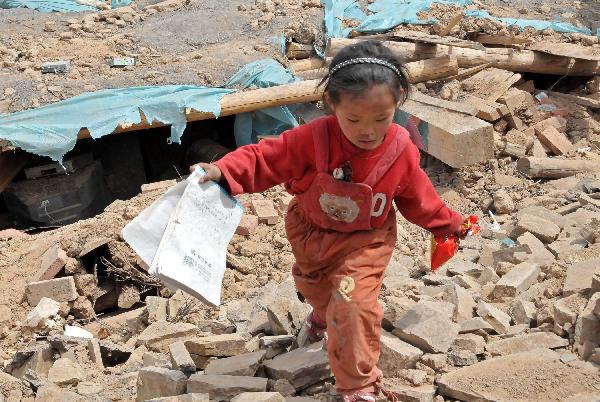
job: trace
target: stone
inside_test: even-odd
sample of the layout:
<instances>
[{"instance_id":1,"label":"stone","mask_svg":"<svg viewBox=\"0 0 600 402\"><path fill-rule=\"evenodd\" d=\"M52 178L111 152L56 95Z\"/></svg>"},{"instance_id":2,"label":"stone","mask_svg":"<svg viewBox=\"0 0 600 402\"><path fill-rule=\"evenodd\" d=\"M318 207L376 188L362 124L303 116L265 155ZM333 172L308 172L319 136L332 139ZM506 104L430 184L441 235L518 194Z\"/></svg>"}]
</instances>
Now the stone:
<instances>
[{"instance_id":1,"label":"stone","mask_svg":"<svg viewBox=\"0 0 600 402\"><path fill-rule=\"evenodd\" d=\"M415 368L416 363L423 354L421 350L403 341L396 336L386 331L382 331L381 339L380 337L381 351L378 366L383 372L386 377L396 377L400 375L401 370Z\"/></svg>"},{"instance_id":2,"label":"stone","mask_svg":"<svg viewBox=\"0 0 600 402\"><path fill-rule=\"evenodd\" d=\"M146 304L146 309L148 313L147 322L151 324L158 321L167 321L167 313L168 299L160 297L152 296L147 296L145 300Z\"/></svg>"},{"instance_id":3,"label":"stone","mask_svg":"<svg viewBox=\"0 0 600 402\"><path fill-rule=\"evenodd\" d=\"M555 259L555 255L548 249L544 245L539 239L532 234L527 232L517 238L518 243L522 245L528 245L531 251L531 256L527 257L527 262L531 263L536 264L542 268L548 268L554 263ZM554 242L550 244L554 244Z\"/></svg>"},{"instance_id":4,"label":"stone","mask_svg":"<svg viewBox=\"0 0 600 402\"><path fill-rule=\"evenodd\" d=\"M459 334L453 342L452 349L461 350L468 350L472 352L477 355L482 354L485 352L486 341L482 336L470 333L465 334Z\"/></svg>"},{"instance_id":5,"label":"stone","mask_svg":"<svg viewBox=\"0 0 600 402\"><path fill-rule=\"evenodd\" d=\"M104 387L100 384L95 383L93 382L86 381L78 383L77 388L77 392L79 395L86 396L96 395L100 393L104 390Z\"/></svg>"},{"instance_id":6,"label":"stone","mask_svg":"<svg viewBox=\"0 0 600 402\"><path fill-rule=\"evenodd\" d=\"M38 342L32 346L23 350L17 351L11 360L5 366L4 371L17 378L22 378L28 370L32 370L38 374L43 376L47 376L49 371L54 363L54 357L55 351L49 343Z\"/></svg>"},{"instance_id":7,"label":"stone","mask_svg":"<svg viewBox=\"0 0 600 402\"><path fill-rule=\"evenodd\" d=\"M97 339L93 338L95 339L90 339L88 342L88 353L90 360L94 363L99 367L103 369L104 365L102 360L102 356L99 343Z\"/></svg>"},{"instance_id":8,"label":"stone","mask_svg":"<svg viewBox=\"0 0 600 402\"><path fill-rule=\"evenodd\" d=\"M136 342L136 346L144 345L151 350L166 352L168 345L177 341L194 337L197 333L197 327L192 324L186 323L172 323L165 321L157 321L148 326L139 336Z\"/></svg>"},{"instance_id":9,"label":"stone","mask_svg":"<svg viewBox=\"0 0 600 402\"><path fill-rule=\"evenodd\" d=\"M220 359L216 359L209 362L205 369L205 374L214 375L222 375L247 376L251 377L255 375L266 355L266 350Z\"/></svg>"},{"instance_id":10,"label":"stone","mask_svg":"<svg viewBox=\"0 0 600 402\"><path fill-rule=\"evenodd\" d=\"M258 217L258 222L270 225L274 225L279 221L279 216L272 201L266 199L258 200L251 200L251 207L254 212Z\"/></svg>"},{"instance_id":11,"label":"stone","mask_svg":"<svg viewBox=\"0 0 600 402\"><path fill-rule=\"evenodd\" d=\"M448 368L448 359L445 353L439 354L424 354L421 358L419 362L432 369L437 373L446 372Z\"/></svg>"},{"instance_id":12,"label":"stone","mask_svg":"<svg viewBox=\"0 0 600 402\"><path fill-rule=\"evenodd\" d=\"M595 259L574 263L567 268L567 274L563 288L563 295L567 296L576 293L585 293L590 291L593 277L598 266L600 266L600 258L595 258Z\"/></svg>"},{"instance_id":13,"label":"stone","mask_svg":"<svg viewBox=\"0 0 600 402\"><path fill-rule=\"evenodd\" d=\"M544 332L537 332L528 334L512 337L491 342L486 345L486 350L493 356L499 356L517 353L524 352L537 348L543 348L554 349L569 346L569 340L560 337L554 333Z\"/></svg>"},{"instance_id":14,"label":"stone","mask_svg":"<svg viewBox=\"0 0 600 402\"><path fill-rule=\"evenodd\" d=\"M497 282L492 293L494 298L509 297L514 297L525 291L536 282L541 271L538 265L525 262L515 266Z\"/></svg>"},{"instance_id":15,"label":"stone","mask_svg":"<svg viewBox=\"0 0 600 402\"><path fill-rule=\"evenodd\" d=\"M580 345L585 345L587 343L598 345L600 345L600 319L594 314L594 310L596 309L600 299L600 293L595 293L590 299L586 306L578 317L575 326L574 343ZM590 345L587 349L585 353L581 353L586 360L594 347Z\"/></svg>"},{"instance_id":16,"label":"stone","mask_svg":"<svg viewBox=\"0 0 600 402\"><path fill-rule=\"evenodd\" d=\"M458 285L454 284L446 287L444 296L444 300L454 304L455 308L452 317L455 322L461 322L473 318L473 312L476 306L476 304L471 295L470 292Z\"/></svg>"},{"instance_id":17,"label":"stone","mask_svg":"<svg viewBox=\"0 0 600 402\"><path fill-rule=\"evenodd\" d=\"M178 289L173 296L168 299L167 313L170 321L176 321L183 311L192 307L197 303L199 303L196 298L186 293L180 289Z\"/></svg>"},{"instance_id":18,"label":"stone","mask_svg":"<svg viewBox=\"0 0 600 402\"><path fill-rule=\"evenodd\" d=\"M494 329L487 321L480 317L474 317L474 318L461 322L460 325L459 333L468 333L477 331L482 330L489 332L493 331Z\"/></svg>"},{"instance_id":19,"label":"stone","mask_svg":"<svg viewBox=\"0 0 600 402\"><path fill-rule=\"evenodd\" d=\"M159 190L163 192L167 190L177 184L177 180L166 180L162 181L143 184L141 186L141 191L142 193L146 193Z\"/></svg>"},{"instance_id":20,"label":"stone","mask_svg":"<svg viewBox=\"0 0 600 402\"><path fill-rule=\"evenodd\" d=\"M190 374L196 372L196 366L184 344L181 340L177 342L173 343L169 346L169 351L172 365L173 369L181 370L184 374Z\"/></svg>"},{"instance_id":21,"label":"stone","mask_svg":"<svg viewBox=\"0 0 600 402\"><path fill-rule=\"evenodd\" d=\"M29 283L26 288L26 297L30 306L36 306L42 298L46 297L59 302L67 302L74 301L78 296L73 277L66 277L62 278L33 282Z\"/></svg>"},{"instance_id":22,"label":"stone","mask_svg":"<svg viewBox=\"0 0 600 402\"><path fill-rule=\"evenodd\" d=\"M232 399L231 398L231 402L285 402L287 399L278 392L246 392L240 394Z\"/></svg>"},{"instance_id":23,"label":"stone","mask_svg":"<svg viewBox=\"0 0 600 402\"><path fill-rule=\"evenodd\" d=\"M38 388L36 395L35 402L58 402L56 401L65 402L84 402L88 400L88 399L75 393L71 391L65 390L60 388L55 385L49 385L44 385Z\"/></svg>"},{"instance_id":24,"label":"stone","mask_svg":"<svg viewBox=\"0 0 600 402\"><path fill-rule=\"evenodd\" d=\"M170 369L173 369L170 357L164 353L150 352L145 352L142 356L142 363L143 367L158 367Z\"/></svg>"},{"instance_id":25,"label":"stone","mask_svg":"<svg viewBox=\"0 0 600 402\"><path fill-rule=\"evenodd\" d=\"M400 401L411 402L433 402L436 391L436 386L428 384L418 386L414 386L399 384L395 384L388 387L391 392L395 393L398 397Z\"/></svg>"},{"instance_id":26,"label":"stone","mask_svg":"<svg viewBox=\"0 0 600 402\"><path fill-rule=\"evenodd\" d=\"M117 303L119 308L128 309L132 307L141 300L140 293L138 286L133 284L126 284L120 288L118 297L118 301Z\"/></svg>"},{"instance_id":27,"label":"stone","mask_svg":"<svg viewBox=\"0 0 600 402\"><path fill-rule=\"evenodd\" d=\"M53 364L48 373L48 380L58 385L63 385L76 384L79 382L84 380L83 369L79 364L67 358L60 358Z\"/></svg>"},{"instance_id":28,"label":"stone","mask_svg":"<svg viewBox=\"0 0 600 402\"><path fill-rule=\"evenodd\" d=\"M226 334L203 337L191 339L185 342L186 347L190 353L202 356L214 356L223 357L234 356L246 353L247 352L246 345L247 339L237 332L233 334Z\"/></svg>"},{"instance_id":29,"label":"stone","mask_svg":"<svg viewBox=\"0 0 600 402\"><path fill-rule=\"evenodd\" d=\"M95 275L91 274L77 274L73 276L75 284L77 290L81 295L90 297L94 297L100 289L98 289L97 285L97 281Z\"/></svg>"},{"instance_id":30,"label":"stone","mask_svg":"<svg viewBox=\"0 0 600 402\"><path fill-rule=\"evenodd\" d=\"M92 302L85 296L79 296L74 302L70 312L77 318L88 320L93 319L96 315Z\"/></svg>"},{"instance_id":31,"label":"stone","mask_svg":"<svg viewBox=\"0 0 600 402\"><path fill-rule=\"evenodd\" d=\"M446 397L468 402L481 401L505 401L509 400L536 401L548 400L550 394L553 399L561 400L580 392L598 393L597 385L600 381L600 373L597 369L583 368L576 370L560 362L558 353L545 349L539 349L526 352L493 358L442 375L438 381L438 393ZM543 384L543 394L538 386L531 386L535 384Z\"/></svg>"},{"instance_id":32,"label":"stone","mask_svg":"<svg viewBox=\"0 0 600 402\"><path fill-rule=\"evenodd\" d=\"M477 310L478 315L490 324L498 334L502 334L507 332L510 326L510 316L497 308L487 303L482 300L479 300Z\"/></svg>"},{"instance_id":33,"label":"stone","mask_svg":"<svg viewBox=\"0 0 600 402\"><path fill-rule=\"evenodd\" d=\"M131 348L124 345L119 345L106 340L104 340L99 342L99 345L101 353L103 364L108 367L112 367L127 362L133 352Z\"/></svg>"},{"instance_id":34,"label":"stone","mask_svg":"<svg viewBox=\"0 0 600 402\"><path fill-rule=\"evenodd\" d=\"M515 228L511 234L511 238L516 238L527 232L531 233L540 240L545 243L551 243L557 238L560 233L560 229L558 225L546 219L533 215L525 214L518 218Z\"/></svg>"},{"instance_id":35,"label":"stone","mask_svg":"<svg viewBox=\"0 0 600 402\"><path fill-rule=\"evenodd\" d=\"M577 317L588 301L583 295L576 293L571 295L557 300L552 305L554 322L561 327L568 323L572 325L575 325Z\"/></svg>"},{"instance_id":36,"label":"stone","mask_svg":"<svg viewBox=\"0 0 600 402\"><path fill-rule=\"evenodd\" d=\"M267 379L263 378L242 376L214 375L194 374L188 379L187 390L188 393L208 393L211 400L218 401L228 401L240 394L246 392L266 392L267 383Z\"/></svg>"},{"instance_id":37,"label":"stone","mask_svg":"<svg viewBox=\"0 0 600 402\"><path fill-rule=\"evenodd\" d=\"M290 382L285 379L281 379L274 381L271 385L271 390L275 392L279 392L281 394L285 396L290 396L295 395L296 391L294 387L292 386Z\"/></svg>"},{"instance_id":38,"label":"stone","mask_svg":"<svg viewBox=\"0 0 600 402\"><path fill-rule=\"evenodd\" d=\"M276 357L272 360L264 363L265 371L270 379L286 379L298 390L305 388L318 382L326 379L332 376L326 352L322 348L322 343L316 343L306 347L296 349L288 353L283 354Z\"/></svg>"},{"instance_id":39,"label":"stone","mask_svg":"<svg viewBox=\"0 0 600 402\"><path fill-rule=\"evenodd\" d=\"M261 349L265 349L266 353L265 358L269 359L277 355L282 353L288 349L293 344L296 339L296 337L292 335L279 335L275 336L265 336L260 338L259 343Z\"/></svg>"},{"instance_id":40,"label":"stone","mask_svg":"<svg viewBox=\"0 0 600 402\"><path fill-rule=\"evenodd\" d=\"M239 224L235 232L236 234L244 236L249 236L256 231L259 223L259 219L256 215L244 214L241 219Z\"/></svg>"},{"instance_id":41,"label":"stone","mask_svg":"<svg viewBox=\"0 0 600 402\"><path fill-rule=\"evenodd\" d=\"M569 220L563 216L554 211L549 209L542 206L534 205L519 209L517 213L517 219L525 215L529 215L538 217L552 222L562 229L569 225Z\"/></svg>"},{"instance_id":42,"label":"stone","mask_svg":"<svg viewBox=\"0 0 600 402\"><path fill-rule=\"evenodd\" d=\"M526 301L518 299L515 299L511 306L510 311L510 315L512 319L515 324L524 324L529 326L536 317L536 312L537 310L533 302Z\"/></svg>"},{"instance_id":43,"label":"stone","mask_svg":"<svg viewBox=\"0 0 600 402\"><path fill-rule=\"evenodd\" d=\"M421 304L417 304L410 309L403 317L394 323L395 328L393 333L401 339L427 352L447 352L455 338L458 334L459 329L459 325L453 323L447 315Z\"/></svg>"},{"instance_id":44,"label":"stone","mask_svg":"<svg viewBox=\"0 0 600 402\"><path fill-rule=\"evenodd\" d=\"M470 261L459 259L454 259L449 261L446 265L447 270L449 274L456 275L468 275L474 278L478 278L481 274L483 267L476 263Z\"/></svg>"},{"instance_id":45,"label":"stone","mask_svg":"<svg viewBox=\"0 0 600 402\"><path fill-rule=\"evenodd\" d=\"M40 268L35 276L35 281L42 281L47 280L54 279L56 276L65 265L67 261L67 255L65 251L61 249L56 245L53 245L42 255L40 264Z\"/></svg>"},{"instance_id":46,"label":"stone","mask_svg":"<svg viewBox=\"0 0 600 402\"><path fill-rule=\"evenodd\" d=\"M508 262L514 264L518 264L526 261L530 256L532 252L528 245L515 245L517 246L508 247L497 250L492 252L492 258L493 262L488 265L495 266L501 262Z\"/></svg>"},{"instance_id":47,"label":"stone","mask_svg":"<svg viewBox=\"0 0 600 402\"><path fill-rule=\"evenodd\" d=\"M171 370L160 367L147 367L141 369L138 374L137 385L137 391L136 402L140 402L159 397L165 397L179 395L186 393L187 383L187 378L182 372L175 370Z\"/></svg>"},{"instance_id":48,"label":"stone","mask_svg":"<svg viewBox=\"0 0 600 402\"><path fill-rule=\"evenodd\" d=\"M312 309L307 303L300 302L297 298L291 299L283 299L275 303L266 306L267 310L267 314L273 335L297 335L306 318L310 313Z\"/></svg>"},{"instance_id":49,"label":"stone","mask_svg":"<svg viewBox=\"0 0 600 402\"><path fill-rule=\"evenodd\" d=\"M515 207L514 201L509 193L504 189L500 189L495 192L493 196L494 208L498 214L508 214L514 211Z\"/></svg>"},{"instance_id":50,"label":"stone","mask_svg":"<svg viewBox=\"0 0 600 402\"><path fill-rule=\"evenodd\" d=\"M23 323L24 326L32 328L46 327L49 319L57 315L60 309L60 303L57 302L47 297L43 297L38 303L36 307L28 314Z\"/></svg>"},{"instance_id":51,"label":"stone","mask_svg":"<svg viewBox=\"0 0 600 402\"><path fill-rule=\"evenodd\" d=\"M467 366L472 365L478 362L476 354L469 350L463 349L456 349L458 350L453 350L448 353L448 359L453 366Z\"/></svg>"},{"instance_id":52,"label":"stone","mask_svg":"<svg viewBox=\"0 0 600 402\"><path fill-rule=\"evenodd\" d=\"M187 394L157 398L146 401L148 402L210 402L209 395L206 393L189 393Z\"/></svg>"}]
</instances>

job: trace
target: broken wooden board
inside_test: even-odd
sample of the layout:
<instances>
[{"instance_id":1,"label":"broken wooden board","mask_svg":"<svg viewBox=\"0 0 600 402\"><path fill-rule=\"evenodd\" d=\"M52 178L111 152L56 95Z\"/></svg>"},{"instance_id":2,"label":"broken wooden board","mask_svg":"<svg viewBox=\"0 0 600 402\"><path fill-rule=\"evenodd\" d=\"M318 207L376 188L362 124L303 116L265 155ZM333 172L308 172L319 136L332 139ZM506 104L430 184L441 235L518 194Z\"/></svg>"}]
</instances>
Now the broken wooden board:
<instances>
[{"instance_id":1,"label":"broken wooden board","mask_svg":"<svg viewBox=\"0 0 600 402\"><path fill-rule=\"evenodd\" d=\"M527 49L552 55L572 58L590 61L600 61L600 49L588 46L584 46L572 43L555 43L539 42L528 46Z\"/></svg>"},{"instance_id":2,"label":"broken wooden board","mask_svg":"<svg viewBox=\"0 0 600 402\"><path fill-rule=\"evenodd\" d=\"M393 34L389 35L387 40L392 41L409 41L419 43L435 44L448 46L474 49L481 50L485 50L485 47L481 44L477 42L455 38L428 34L423 32L417 31L398 30L393 32Z\"/></svg>"},{"instance_id":3,"label":"broken wooden board","mask_svg":"<svg viewBox=\"0 0 600 402\"><path fill-rule=\"evenodd\" d=\"M26 164L28 158L26 153L19 151L15 152L11 151L8 151L0 153L0 194L6 188L23 168Z\"/></svg>"},{"instance_id":4,"label":"broken wooden board","mask_svg":"<svg viewBox=\"0 0 600 402\"><path fill-rule=\"evenodd\" d=\"M450 110L457 112L462 113L473 116L477 115L479 111L478 109L466 103L462 103L449 101L429 96L415 90L410 95L410 99L426 104L431 105Z\"/></svg>"},{"instance_id":5,"label":"broken wooden board","mask_svg":"<svg viewBox=\"0 0 600 402\"><path fill-rule=\"evenodd\" d=\"M517 82L521 79L521 75L510 71L496 68L488 68L462 81L461 85L464 90L475 96L491 101L495 102L502 96Z\"/></svg>"},{"instance_id":6,"label":"broken wooden board","mask_svg":"<svg viewBox=\"0 0 600 402\"><path fill-rule=\"evenodd\" d=\"M505 105L495 102L490 101L468 94L461 94L458 100L462 103L468 104L477 110L476 117L489 122L494 122L509 114L509 110Z\"/></svg>"},{"instance_id":7,"label":"broken wooden board","mask_svg":"<svg viewBox=\"0 0 600 402\"><path fill-rule=\"evenodd\" d=\"M399 124L408 129L414 142L424 151L450 166L457 168L485 161L493 157L494 153L493 140L493 129L492 125L475 117L436 106L423 103L409 99L400 108L396 118Z\"/></svg>"},{"instance_id":8,"label":"broken wooden board","mask_svg":"<svg viewBox=\"0 0 600 402\"><path fill-rule=\"evenodd\" d=\"M521 118L523 112L527 110L530 117L533 121L537 121L539 114L536 108L535 100L530 93L513 87L508 90L503 96L498 99L498 102L506 105L510 114L508 121L513 129L521 130L526 127Z\"/></svg>"},{"instance_id":9,"label":"broken wooden board","mask_svg":"<svg viewBox=\"0 0 600 402\"><path fill-rule=\"evenodd\" d=\"M461 12L457 14L443 27L439 33L439 36L444 37L448 35L456 25L457 25L463 20L465 16L464 12L461 11Z\"/></svg>"},{"instance_id":10,"label":"broken wooden board","mask_svg":"<svg viewBox=\"0 0 600 402\"><path fill-rule=\"evenodd\" d=\"M474 39L474 41L481 43L485 45L497 45L509 47L521 48L533 42L531 39L512 36L506 35L498 35L478 34Z\"/></svg>"}]
</instances>

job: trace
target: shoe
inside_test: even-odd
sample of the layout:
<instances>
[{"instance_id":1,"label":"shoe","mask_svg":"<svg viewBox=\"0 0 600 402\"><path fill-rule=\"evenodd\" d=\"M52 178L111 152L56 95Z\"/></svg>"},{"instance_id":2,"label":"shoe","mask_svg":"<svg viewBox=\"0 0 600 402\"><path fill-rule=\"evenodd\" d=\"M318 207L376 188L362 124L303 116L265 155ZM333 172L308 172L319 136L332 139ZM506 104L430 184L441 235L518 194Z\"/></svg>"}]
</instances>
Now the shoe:
<instances>
[{"instance_id":1,"label":"shoe","mask_svg":"<svg viewBox=\"0 0 600 402\"><path fill-rule=\"evenodd\" d=\"M324 339L326 327L327 327L326 322L317 315L314 310L313 310L307 318L306 322L307 330L307 339L309 343L315 343L320 341Z\"/></svg>"},{"instance_id":2,"label":"shoe","mask_svg":"<svg viewBox=\"0 0 600 402\"><path fill-rule=\"evenodd\" d=\"M355 391L347 394L343 394L342 397L343 402L376 402L377 397L375 393L371 392L362 391L358 390L360 391Z\"/></svg>"}]
</instances>

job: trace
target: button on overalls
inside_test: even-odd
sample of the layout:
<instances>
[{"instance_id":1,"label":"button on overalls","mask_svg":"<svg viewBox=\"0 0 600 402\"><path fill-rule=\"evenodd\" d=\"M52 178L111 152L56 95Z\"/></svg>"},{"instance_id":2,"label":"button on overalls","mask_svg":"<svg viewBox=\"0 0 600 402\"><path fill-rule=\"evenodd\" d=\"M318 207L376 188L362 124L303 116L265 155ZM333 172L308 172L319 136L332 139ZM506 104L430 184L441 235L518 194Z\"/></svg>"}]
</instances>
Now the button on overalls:
<instances>
[{"instance_id":1,"label":"button on overalls","mask_svg":"<svg viewBox=\"0 0 600 402\"><path fill-rule=\"evenodd\" d=\"M398 131L392 133L395 137L363 183L351 183L335 179L328 171L329 153L329 136L326 118L314 122L313 135L316 152L317 175L307 191L296 196L290 204L286 218L286 232L296 259L292 272L298 290L313 307L318 316L326 319L328 338L327 351L338 391L348 391L365 387L376 382L382 373L376 366L380 351L381 320L384 313L377 301L380 291L384 272L390 260L396 241L396 217L392 208L381 228L373 229L371 225L371 211L383 210L385 200L377 199L374 203L372 188L390 168L402 152L409 139Z\"/></svg>"}]
</instances>

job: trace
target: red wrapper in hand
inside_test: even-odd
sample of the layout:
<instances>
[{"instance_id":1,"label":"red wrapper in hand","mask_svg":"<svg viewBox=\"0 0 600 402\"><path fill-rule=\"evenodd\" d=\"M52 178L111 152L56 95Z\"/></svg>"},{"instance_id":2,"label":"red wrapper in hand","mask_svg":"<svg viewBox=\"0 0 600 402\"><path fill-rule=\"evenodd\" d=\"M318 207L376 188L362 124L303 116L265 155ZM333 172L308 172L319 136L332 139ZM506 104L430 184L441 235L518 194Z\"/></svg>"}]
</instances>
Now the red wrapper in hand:
<instances>
[{"instance_id":1,"label":"red wrapper in hand","mask_svg":"<svg viewBox=\"0 0 600 402\"><path fill-rule=\"evenodd\" d=\"M431 270L434 271L453 257L457 252L460 239L477 234L480 230L480 226L477 225L478 217L474 215L470 215L461 225L458 233L442 236L431 236Z\"/></svg>"}]
</instances>

